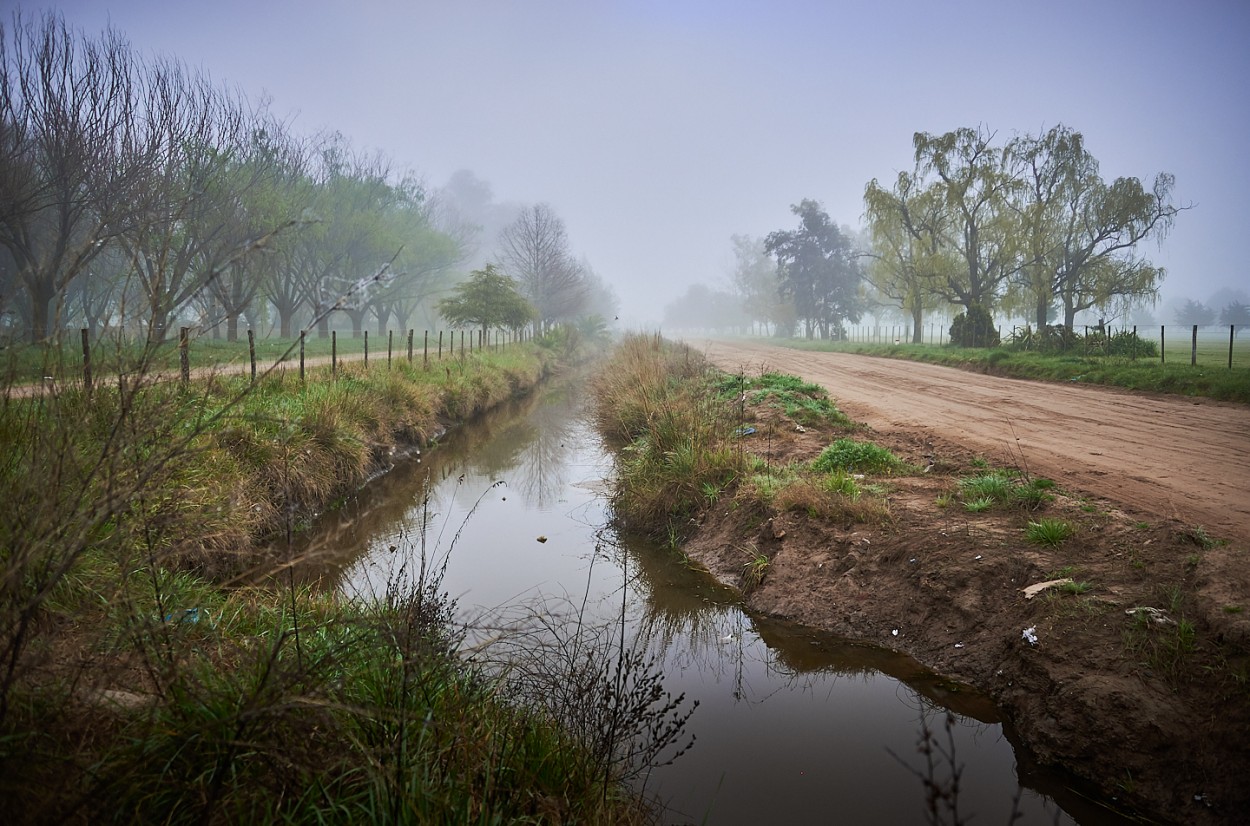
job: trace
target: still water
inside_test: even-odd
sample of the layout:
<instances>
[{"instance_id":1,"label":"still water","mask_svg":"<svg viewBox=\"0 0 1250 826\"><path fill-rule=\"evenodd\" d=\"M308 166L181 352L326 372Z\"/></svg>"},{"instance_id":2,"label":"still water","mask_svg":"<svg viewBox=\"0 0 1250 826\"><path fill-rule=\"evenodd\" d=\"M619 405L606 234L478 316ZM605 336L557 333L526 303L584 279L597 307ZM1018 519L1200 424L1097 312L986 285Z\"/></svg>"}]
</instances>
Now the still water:
<instances>
[{"instance_id":1,"label":"still water","mask_svg":"<svg viewBox=\"0 0 1250 826\"><path fill-rule=\"evenodd\" d=\"M617 628L656 657L668 692L699 703L686 727L695 745L678 760L648 773L644 791L664 805L668 823L748 824L781 823L907 824L925 822L925 757L916 749L925 723L936 733L935 745L952 750L959 770L958 818L978 824L1009 823L1014 804L1023 816L1017 823L1116 823L1106 810L1072 791L1062 777L1023 767L988 701L938 680L909 658L745 613L733 593L683 564L677 553L619 536L612 529L604 479L611 474L611 459L586 419L579 387L563 383L448 434L422 457L402 460L337 511L326 516L304 540L323 563L305 572L350 594L379 595L401 570L444 566L443 583L462 619L484 639L500 627L571 622ZM936 756L935 780L949 780L952 761ZM948 740L947 711L954 717Z\"/></svg>"}]
</instances>

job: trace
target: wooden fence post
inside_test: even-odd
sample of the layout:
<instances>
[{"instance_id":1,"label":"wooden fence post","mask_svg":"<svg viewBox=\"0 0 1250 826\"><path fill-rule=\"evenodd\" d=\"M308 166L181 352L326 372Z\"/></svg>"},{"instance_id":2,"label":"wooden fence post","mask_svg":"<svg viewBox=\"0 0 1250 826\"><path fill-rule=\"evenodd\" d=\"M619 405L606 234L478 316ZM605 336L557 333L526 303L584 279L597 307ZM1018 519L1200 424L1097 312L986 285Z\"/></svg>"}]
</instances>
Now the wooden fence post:
<instances>
[{"instance_id":1,"label":"wooden fence post","mask_svg":"<svg viewBox=\"0 0 1250 826\"><path fill-rule=\"evenodd\" d=\"M411 327L408 332L407 341L407 361L411 366L413 359L413 347L414 331Z\"/></svg>"},{"instance_id":2,"label":"wooden fence post","mask_svg":"<svg viewBox=\"0 0 1250 826\"><path fill-rule=\"evenodd\" d=\"M364 365L366 369L368 366L369 348L368 335L368 330L363 330L364 342Z\"/></svg>"},{"instance_id":3,"label":"wooden fence post","mask_svg":"<svg viewBox=\"0 0 1250 826\"><path fill-rule=\"evenodd\" d=\"M438 336L438 360L441 361L442 357L444 331L440 330Z\"/></svg>"},{"instance_id":4,"label":"wooden fence post","mask_svg":"<svg viewBox=\"0 0 1250 826\"><path fill-rule=\"evenodd\" d=\"M303 382L305 378L305 330L300 330L299 353L299 371L300 381Z\"/></svg>"},{"instance_id":5,"label":"wooden fence post","mask_svg":"<svg viewBox=\"0 0 1250 826\"><path fill-rule=\"evenodd\" d=\"M254 330L249 328L247 332L249 351L251 381L255 382L256 378L256 362L255 341Z\"/></svg>"},{"instance_id":6,"label":"wooden fence post","mask_svg":"<svg viewBox=\"0 0 1250 826\"><path fill-rule=\"evenodd\" d=\"M423 369L428 370L429 333L429 331L425 329L423 337Z\"/></svg>"},{"instance_id":7,"label":"wooden fence post","mask_svg":"<svg viewBox=\"0 0 1250 826\"><path fill-rule=\"evenodd\" d=\"M1135 360L1138 340L1137 329L1137 325L1133 325L1132 332L1132 341L1130 349L1131 355L1131 360Z\"/></svg>"},{"instance_id":8,"label":"wooden fence post","mask_svg":"<svg viewBox=\"0 0 1250 826\"><path fill-rule=\"evenodd\" d=\"M1196 366L1197 341L1198 333L1198 325L1192 325L1191 352L1191 366Z\"/></svg>"},{"instance_id":9,"label":"wooden fence post","mask_svg":"<svg viewBox=\"0 0 1250 826\"><path fill-rule=\"evenodd\" d=\"M1228 367L1231 371L1233 364L1234 334L1234 325L1230 323L1229 351L1228 360Z\"/></svg>"},{"instance_id":10,"label":"wooden fence post","mask_svg":"<svg viewBox=\"0 0 1250 826\"><path fill-rule=\"evenodd\" d=\"M393 330L388 330L387 362L387 369L390 370L392 363L393 339Z\"/></svg>"},{"instance_id":11,"label":"wooden fence post","mask_svg":"<svg viewBox=\"0 0 1250 826\"><path fill-rule=\"evenodd\" d=\"M1161 364L1166 364L1165 347L1165 331L1166 325L1161 325L1160 336L1160 348Z\"/></svg>"},{"instance_id":12,"label":"wooden fence post","mask_svg":"<svg viewBox=\"0 0 1250 826\"><path fill-rule=\"evenodd\" d=\"M332 356L332 378L335 378L337 374L337 330L331 330Z\"/></svg>"},{"instance_id":13,"label":"wooden fence post","mask_svg":"<svg viewBox=\"0 0 1250 826\"><path fill-rule=\"evenodd\" d=\"M83 361L83 388L86 392L86 396L89 400L91 396L91 345L90 332L83 326ZM1229 353L1229 367L1233 366L1233 351L1230 346Z\"/></svg>"},{"instance_id":14,"label":"wooden fence post","mask_svg":"<svg viewBox=\"0 0 1250 826\"><path fill-rule=\"evenodd\" d=\"M189 342L189 328L181 326L179 336L179 352L181 381L185 386L189 381L189 354L188 350Z\"/></svg>"}]
</instances>

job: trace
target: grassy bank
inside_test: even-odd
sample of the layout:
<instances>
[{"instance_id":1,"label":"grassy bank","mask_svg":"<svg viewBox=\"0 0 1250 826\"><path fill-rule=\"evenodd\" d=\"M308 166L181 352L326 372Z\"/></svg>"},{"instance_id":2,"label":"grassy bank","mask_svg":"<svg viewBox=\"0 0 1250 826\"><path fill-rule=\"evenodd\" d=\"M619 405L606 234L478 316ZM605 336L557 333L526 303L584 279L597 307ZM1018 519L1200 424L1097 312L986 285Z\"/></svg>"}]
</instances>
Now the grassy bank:
<instances>
[{"instance_id":1,"label":"grassy bank","mask_svg":"<svg viewBox=\"0 0 1250 826\"><path fill-rule=\"evenodd\" d=\"M823 389L783 374L767 373L754 377L727 374L708 365L700 353L653 337L633 336L622 342L593 385L596 424L618 447L614 511L627 528L668 542L675 548L697 522L700 512L714 505L754 511L761 522L776 512L799 511L827 518L879 523L889 518L885 503L867 480L868 475L889 475L896 467L870 445L848 438L834 444L843 452L831 452L810 463L787 460L788 446L807 425L853 435L858 428L832 403ZM743 438L765 436L768 448L764 456L743 449ZM768 562L748 548L744 565L753 566L757 579Z\"/></svg>"},{"instance_id":2,"label":"grassy bank","mask_svg":"<svg viewBox=\"0 0 1250 826\"><path fill-rule=\"evenodd\" d=\"M31 399L4 394L0 409L0 647L0 794L11 822L645 822L650 816L621 783L636 767L620 755L653 754L639 740L657 714L620 675L626 652L578 662L547 658L519 684L503 668L468 665L436 571L396 571L386 597L368 605L302 589L222 587L249 570L276 562L255 555L256 540L292 531L385 466L393 452L528 389L570 355L567 341L551 340L420 369L403 364L341 365L336 379L319 368L302 384L294 374L274 373L254 386L240 376L189 384L153 383L150 363L121 383L101 383L90 397L77 387ZM616 685L616 703L595 704L568 686L599 686Z\"/></svg>"},{"instance_id":3,"label":"grassy bank","mask_svg":"<svg viewBox=\"0 0 1250 826\"><path fill-rule=\"evenodd\" d=\"M776 339L774 343L796 349L843 352L919 361L1000 376L1043 381L1058 381L1105 385L1135 390L1207 397L1219 400L1250 403L1250 368L1170 363L1162 365L1155 359L1069 353L1047 354L1007 347L981 348L903 344L896 345L853 343L800 339Z\"/></svg>"}]
</instances>

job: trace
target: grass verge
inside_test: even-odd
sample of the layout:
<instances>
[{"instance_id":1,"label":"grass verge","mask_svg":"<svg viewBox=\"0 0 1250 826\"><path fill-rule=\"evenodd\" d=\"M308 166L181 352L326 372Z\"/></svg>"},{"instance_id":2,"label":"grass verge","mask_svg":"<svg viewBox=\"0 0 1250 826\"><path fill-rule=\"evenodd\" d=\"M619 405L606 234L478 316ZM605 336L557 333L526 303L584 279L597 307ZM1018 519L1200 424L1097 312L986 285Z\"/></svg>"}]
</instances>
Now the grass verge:
<instances>
[{"instance_id":1,"label":"grass verge","mask_svg":"<svg viewBox=\"0 0 1250 826\"><path fill-rule=\"evenodd\" d=\"M567 353L537 344L469 357L425 371L418 366L352 363L310 372L307 382L277 371L254 385L245 377L221 376L187 385L154 381L153 364L87 392L73 386L36 397L0 396L0 626L0 795L13 822L646 822L651 816L622 784L636 765L621 758L674 744L684 719L629 652L600 651L592 666L549 658L519 686L504 670L468 665L436 574L425 571L413 583L400 571L385 598L369 605L294 588L228 589L219 584L253 565L256 539L290 530L387 465L394 447L427 441L448 419L463 419L533 385ZM567 689L576 673L582 685L627 686L604 704ZM534 703L535 685L565 690L560 704ZM598 709L580 729L565 724L580 713ZM650 730L669 733L649 746L636 745ZM628 662L634 682L619 676Z\"/></svg>"}]
</instances>

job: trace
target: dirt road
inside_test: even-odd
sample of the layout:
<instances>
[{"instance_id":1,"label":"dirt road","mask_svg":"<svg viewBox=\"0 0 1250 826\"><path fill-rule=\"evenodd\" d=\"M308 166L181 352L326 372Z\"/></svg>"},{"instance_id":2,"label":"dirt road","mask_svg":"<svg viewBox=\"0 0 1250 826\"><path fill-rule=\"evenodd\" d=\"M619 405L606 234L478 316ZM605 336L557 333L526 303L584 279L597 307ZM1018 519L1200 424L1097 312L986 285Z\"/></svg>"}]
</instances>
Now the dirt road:
<instances>
[{"instance_id":1,"label":"dirt road","mask_svg":"<svg viewBox=\"0 0 1250 826\"><path fill-rule=\"evenodd\" d=\"M838 353L806 352L759 343L693 340L688 343L705 351L713 363L725 370L758 373L762 367L794 375L826 387L847 414L881 432L906 431L924 435L938 445L955 444L983 454L994 464L1014 466L1022 453L1032 472L1052 478L1066 487L1108 499L1147 519L1152 516L1169 517L1204 527L1212 537L1250 541L1250 408L1202 399L1134 393L1099 387L1014 380L914 362Z\"/></svg>"}]
</instances>

